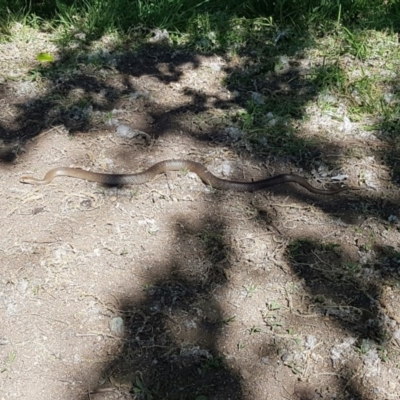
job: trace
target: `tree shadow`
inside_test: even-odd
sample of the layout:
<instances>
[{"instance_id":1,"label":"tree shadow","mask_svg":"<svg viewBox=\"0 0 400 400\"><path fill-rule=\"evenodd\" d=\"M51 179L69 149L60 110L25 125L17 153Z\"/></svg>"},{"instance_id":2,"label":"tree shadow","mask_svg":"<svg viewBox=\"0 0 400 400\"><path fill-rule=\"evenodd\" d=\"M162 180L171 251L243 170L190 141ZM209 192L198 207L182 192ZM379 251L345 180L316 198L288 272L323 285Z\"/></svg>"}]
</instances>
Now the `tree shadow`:
<instances>
[{"instance_id":1,"label":"tree shadow","mask_svg":"<svg viewBox=\"0 0 400 400\"><path fill-rule=\"evenodd\" d=\"M161 268L171 271L166 277L155 276L149 283L145 300L139 303L121 299L120 313L125 325L124 345L121 353L112 364L104 367L104 375L119 381L130 380L130 391L139 390L143 398L191 399L201 395L224 399L245 399L240 376L228 366L218 348L217 342L224 328L224 312L212 295L214 285L225 285L224 274L218 264L225 250L219 246L225 227L214 227L214 236L203 238L212 266L204 283L199 285L180 272L184 267L181 259L167 261ZM92 55L92 59L78 55L78 51L61 51L61 58L51 67L35 67L38 73L51 81L50 89L42 96L15 103L19 111L17 117L8 124L0 121L0 137L10 148L0 156L5 164L16 160L18 143L22 143L29 153L29 141L41 132L57 124L63 124L72 135L100 126L92 114L96 112L110 112L120 105L126 98L142 91L137 79L151 75L157 83L163 85L180 82L182 78L182 67L189 63L195 71L200 65L198 56L186 48L174 48L145 45L137 52L126 52L113 57L108 53ZM296 61L289 63L287 71L275 71L281 53L287 47L274 46L268 61L256 64L258 56L245 49L238 53L250 55L249 60L244 64L226 69L228 76L226 86L233 96L228 99L211 99L203 93L192 88L184 88L183 93L189 98L187 104L170 107L157 105L150 99L144 100L146 110L154 121L155 140L170 131L182 130L197 140L215 144L237 144L237 140L222 130L223 124L206 123L199 129L188 131L186 123L179 120L182 115L204 113L212 109L233 110L243 107L251 118L260 100L270 108L272 115L286 118L266 131L278 130L279 134L268 137L267 147L261 135L253 135L250 140L254 160L263 161L267 152L276 160L280 159L308 169L317 161L322 160L331 168L340 169L340 163L326 159L326 153L340 153L344 149L338 144L328 144L321 140L306 140L297 136L294 127L296 119L302 118L307 103L318 95L318 88ZM380 323L380 313L377 301L379 294L379 281L366 284L348 265L343 270L343 257L336 247L302 239L292 243L288 248L288 257L296 274L305 280L311 296L309 306L331 316L346 330L355 335L382 343L387 339ZM350 222L365 211L355 205L366 201L382 218L388 209L398 210L397 199L387 202L383 212L379 200L360 194L353 201L343 197L324 200L311 196L321 210L332 215L339 213ZM68 67L71 58L88 64L77 72L71 72ZM389 163L394 173L398 166L398 150L389 152ZM196 329L194 334L180 336L178 330L191 331L185 324L188 320ZM208 306L213 312L196 315L199 302ZM290 193L296 200L305 201L304 193L295 189ZM118 76L100 76L108 68L116 69ZM289 57L301 52L302 48L292 48L287 53ZM6 86L0 95L10 98ZM237 146L237 154L243 153L243 147ZM276 193L284 193L284 189L276 187ZM287 137L280 136L285 129ZM183 345L188 336L189 345ZM349 214L349 205L354 207ZM266 124L271 117L265 117ZM287 117L293 122L287 124Z\"/></svg>"},{"instance_id":2,"label":"tree shadow","mask_svg":"<svg viewBox=\"0 0 400 400\"><path fill-rule=\"evenodd\" d=\"M186 249L187 254L183 254L177 259L172 258L162 265L150 267L156 271L147 281L142 301L133 301L129 296L125 299L118 299L120 305L117 312L124 322L123 346L112 362L104 367L102 376L106 382L103 387L90 387L93 395L113 386L118 391L123 387L133 398L154 399L238 399L244 398L240 375L229 367L219 347L227 321L224 311L212 291L227 284L222 266L229 252L223 241L224 226L216 226L214 221L204 220L197 229L190 228L183 219L177 225L177 239L181 249ZM195 266L192 260L192 246L202 246L202 253L207 254L208 260L197 260L201 265ZM191 264L190 268L199 269L197 276L191 276L185 261Z\"/></svg>"},{"instance_id":3,"label":"tree shadow","mask_svg":"<svg viewBox=\"0 0 400 400\"><path fill-rule=\"evenodd\" d=\"M400 279L400 259L399 252L390 247L373 245L375 255L371 255L369 251L370 243L365 243L361 248L359 261L353 261L351 256L341 249L339 244L331 243L323 243L301 239L292 242L288 247L287 256L291 263L293 271L305 281L305 287L309 294L307 306L310 311L319 313L330 319L337 321L338 325L357 338L356 346L362 349L363 343L370 341L377 344L378 348L385 353L393 337L393 328L388 321L391 316L386 307L383 295L385 285L398 286Z\"/></svg>"}]
</instances>

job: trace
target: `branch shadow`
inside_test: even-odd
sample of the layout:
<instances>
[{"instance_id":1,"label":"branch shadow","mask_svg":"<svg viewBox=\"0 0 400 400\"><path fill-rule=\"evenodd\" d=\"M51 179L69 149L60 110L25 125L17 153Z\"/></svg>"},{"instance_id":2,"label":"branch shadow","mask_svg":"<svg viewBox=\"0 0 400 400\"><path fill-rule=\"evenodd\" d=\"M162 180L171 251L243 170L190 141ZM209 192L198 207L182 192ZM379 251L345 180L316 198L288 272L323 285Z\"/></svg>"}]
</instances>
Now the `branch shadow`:
<instances>
[{"instance_id":1,"label":"branch shadow","mask_svg":"<svg viewBox=\"0 0 400 400\"><path fill-rule=\"evenodd\" d=\"M359 255L356 259L334 242L325 242L301 238L292 241L287 248L286 256L294 274L304 281L304 288L308 294L304 300L306 308L306 313L318 313L326 320L332 320L354 339L353 346L368 355L368 349L374 348L383 360L389 350L395 334L390 312L385 303L384 292L384 286L397 286L400 281L400 253L391 247L383 246L373 246L375 254L371 255L368 242L363 244ZM352 361L348 362L345 357L340 357L339 365L335 367L343 385L343 393L353 398L360 399L370 399L374 398L373 388L369 387L359 376L360 365L351 365Z\"/></svg>"},{"instance_id":2,"label":"branch shadow","mask_svg":"<svg viewBox=\"0 0 400 400\"><path fill-rule=\"evenodd\" d=\"M179 271L185 268L181 259L171 259L155 269L165 269L171 272L162 278L156 276L150 281L145 300L139 303L121 298L120 313L124 322L125 332L123 349L112 364L104 367L104 375L120 381L130 380L130 390L138 389L143 397L150 395L156 398L182 399L213 395L215 399L245 399L240 376L227 365L217 346L217 340L223 329L224 312L212 295L214 285L225 285L224 275L219 266L218 254L224 254L218 243L226 227L214 227L215 238L206 244L212 266L207 280L201 285L192 281ZM42 96L14 103L19 111L17 117L8 123L0 122L0 137L10 148L0 155L4 165L16 160L18 143L22 143L29 153L29 140L58 123L64 125L70 133L76 135L99 126L93 119L93 112L110 112L123 103L123 99L141 91L137 79L151 75L158 84L179 83L182 78L181 68L189 63L195 71L200 65L198 56L183 48L179 50L157 46L146 46L137 53L127 52L115 58L108 54L96 55L97 65L83 58L90 68L72 74L63 70L71 59L79 59L78 52L67 51L53 66L36 68L41 75L51 81L51 89ZM192 88L184 88L183 93L190 99L187 104L170 107L157 105L150 99L145 100L145 107L154 121L156 140L172 130L183 130L196 140L219 145L235 144L236 140L220 128L224 125L206 123L198 129L189 131L186 124L178 119L186 113L197 114L214 109L224 110L244 107L249 113L257 107L258 97L253 93L260 93L272 112L292 119L293 125L286 126L290 140L275 135L271 146L262 147L262 137L252 136L253 159L264 162L266 153L307 169L317 160L324 160L330 168L340 169L338 161L326 161L326 153L342 153L342 146L321 141L307 141L296 136L294 128L295 121L303 116L306 104L317 96L319 90L312 81L306 79L298 63L292 64L287 72L273 73L281 48L277 47L267 63L253 67L244 65L226 70L230 77L226 87L232 93L239 91L239 95L226 99L211 99L203 93ZM306 281L311 297L310 305L333 318L346 330L355 335L381 343L388 340L380 322L381 315L378 305L380 289L379 281L366 284L362 278L343 268L344 258L337 249L317 242L301 239L288 246L288 257L295 273ZM365 212L357 206L360 202L367 203L383 218L389 209L398 211L398 198L387 202L383 211L378 200L361 194L353 199L345 197L324 200L311 196L321 210L332 215L339 214L351 224ZM176 327L181 327L180 313L192 316L197 328L189 346L182 346L186 336L180 337ZM199 301L208 302L213 317L206 314L198 318L193 312ZM101 70L113 67L120 77L101 77ZM393 171L397 171L399 154L395 151L389 154ZM304 202L304 192L291 190L292 197ZM1 97L10 97L6 87L1 87ZM286 193L284 188L275 188L275 193ZM340 308L358 310L342 313ZM283 111L278 105L284 102L287 107ZM244 151L243 147L237 147L238 154ZM293 49L291 55L302 49ZM319 269L310 268L318 263ZM284 142L291 145L284 148Z\"/></svg>"},{"instance_id":3,"label":"branch shadow","mask_svg":"<svg viewBox=\"0 0 400 400\"><path fill-rule=\"evenodd\" d=\"M130 297L119 299L118 315L123 319L124 331L122 339L123 346L112 362L103 368L104 386L91 385L91 398L97 394L112 387L119 391L125 388L125 393L133 398L156 399L177 399L181 400L199 398L228 399L244 399L240 375L229 367L218 346L224 331L226 315L212 292L227 283L222 263L226 266L226 259L229 251L223 241L224 226L216 226L215 221L205 220L194 230L183 219L177 224L177 241L181 249L186 249L187 254L181 254L177 260L173 256L166 264L150 266L152 271L158 271L149 275L142 301L132 301ZM190 247L202 247L201 253L208 255L208 260L198 259L199 266L191 259L193 255ZM199 274L191 277L188 268L199 268Z\"/></svg>"}]
</instances>

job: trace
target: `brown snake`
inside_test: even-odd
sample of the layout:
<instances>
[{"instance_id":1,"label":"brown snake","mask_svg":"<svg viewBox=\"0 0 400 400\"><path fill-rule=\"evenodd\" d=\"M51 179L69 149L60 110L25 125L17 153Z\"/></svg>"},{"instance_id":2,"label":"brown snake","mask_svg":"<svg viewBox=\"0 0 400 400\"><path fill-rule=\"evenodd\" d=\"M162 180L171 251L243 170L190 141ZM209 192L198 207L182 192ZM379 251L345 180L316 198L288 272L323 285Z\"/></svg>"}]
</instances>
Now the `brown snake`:
<instances>
[{"instance_id":1,"label":"brown snake","mask_svg":"<svg viewBox=\"0 0 400 400\"><path fill-rule=\"evenodd\" d=\"M296 183L315 194L328 195L337 194L349 188L345 187L329 190L319 189L309 184L307 180L295 174L284 174L257 181L247 182L241 182L222 179L217 177L207 170L205 166L199 163L187 160L166 160L155 164L143 172L132 174L111 174L92 172L77 168L60 167L48 171L43 179L38 179L28 176L24 176L20 178L20 182L29 184L40 185L49 184L56 176L66 176L104 184L108 185L143 184L154 179L156 175L164 173L168 171L188 170L197 174L205 184L217 189L232 190L241 192L248 191L254 191L289 182Z\"/></svg>"}]
</instances>

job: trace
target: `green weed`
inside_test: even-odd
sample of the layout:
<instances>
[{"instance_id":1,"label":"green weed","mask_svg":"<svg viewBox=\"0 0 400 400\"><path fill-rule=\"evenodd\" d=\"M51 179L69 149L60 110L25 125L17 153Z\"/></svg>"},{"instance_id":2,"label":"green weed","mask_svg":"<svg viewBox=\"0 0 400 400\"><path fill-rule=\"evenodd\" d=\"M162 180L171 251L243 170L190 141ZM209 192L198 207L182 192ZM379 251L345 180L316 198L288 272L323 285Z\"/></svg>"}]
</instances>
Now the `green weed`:
<instances>
[{"instance_id":1,"label":"green weed","mask_svg":"<svg viewBox=\"0 0 400 400\"><path fill-rule=\"evenodd\" d=\"M237 316L232 316L230 317L229 317L225 319L222 320L222 322L224 325L228 325L233 322L235 321L236 317Z\"/></svg>"},{"instance_id":2,"label":"green weed","mask_svg":"<svg viewBox=\"0 0 400 400\"><path fill-rule=\"evenodd\" d=\"M223 368L223 361L222 357L212 357L208 359L202 364L202 369L207 370L214 370Z\"/></svg>"},{"instance_id":3,"label":"green weed","mask_svg":"<svg viewBox=\"0 0 400 400\"><path fill-rule=\"evenodd\" d=\"M248 285L250 286L245 286L244 288L246 292L246 297L251 297L255 294L257 290L257 286L253 284Z\"/></svg>"},{"instance_id":4,"label":"green weed","mask_svg":"<svg viewBox=\"0 0 400 400\"><path fill-rule=\"evenodd\" d=\"M141 398L147 400L152 400L154 397L154 392L147 388L144 384L142 379L138 376L137 376L135 380L135 384L133 388L133 392Z\"/></svg>"},{"instance_id":5,"label":"green weed","mask_svg":"<svg viewBox=\"0 0 400 400\"><path fill-rule=\"evenodd\" d=\"M12 365L16 358L17 354L15 351L11 351L8 355L8 356L3 365L0 365L0 373L3 373L9 371Z\"/></svg>"},{"instance_id":6,"label":"green weed","mask_svg":"<svg viewBox=\"0 0 400 400\"><path fill-rule=\"evenodd\" d=\"M249 330L249 334L252 335L255 333L260 333L262 331L260 327L252 326Z\"/></svg>"}]
</instances>

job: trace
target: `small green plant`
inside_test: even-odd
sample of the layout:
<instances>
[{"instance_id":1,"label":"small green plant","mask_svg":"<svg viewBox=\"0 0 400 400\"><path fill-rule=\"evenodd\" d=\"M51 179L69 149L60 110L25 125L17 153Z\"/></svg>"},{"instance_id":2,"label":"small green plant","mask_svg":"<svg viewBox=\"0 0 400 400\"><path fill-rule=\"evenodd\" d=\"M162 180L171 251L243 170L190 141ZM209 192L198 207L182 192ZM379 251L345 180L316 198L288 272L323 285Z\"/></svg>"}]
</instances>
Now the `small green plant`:
<instances>
[{"instance_id":1,"label":"small green plant","mask_svg":"<svg viewBox=\"0 0 400 400\"><path fill-rule=\"evenodd\" d=\"M245 286L244 288L246 292L246 297L251 297L255 294L257 290L257 286L253 284L248 285L250 286Z\"/></svg>"},{"instance_id":2,"label":"small green plant","mask_svg":"<svg viewBox=\"0 0 400 400\"><path fill-rule=\"evenodd\" d=\"M41 290L41 285L35 285L32 289L32 291L33 295L37 296L37 294L38 296Z\"/></svg>"},{"instance_id":3,"label":"small green plant","mask_svg":"<svg viewBox=\"0 0 400 400\"><path fill-rule=\"evenodd\" d=\"M372 349L372 342L371 344L370 340L364 339L362 339L355 348L356 350L357 351L362 354L366 354L368 351Z\"/></svg>"},{"instance_id":4,"label":"small green plant","mask_svg":"<svg viewBox=\"0 0 400 400\"><path fill-rule=\"evenodd\" d=\"M388 362L390 360L388 354L387 348L386 348L383 346L378 346L378 354L380 358L383 362Z\"/></svg>"},{"instance_id":5,"label":"small green plant","mask_svg":"<svg viewBox=\"0 0 400 400\"><path fill-rule=\"evenodd\" d=\"M350 273L350 274L354 274L360 272L361 268L360 264L359 264L355 262L348 262L343 264L344 269Z\"/></svg>"},{"instance_id":6,"label":"small green plant","mask_svg":"<svg viewBox=\"0 0 400 400\"><path fill-rule=\"evenodd\" d=\"M136 199L138 197L139 191L138 189L134 189L129 191L129 196L130 200Z\"/></svg>"},{"instance_id":7,"label":"small green plant","mask_svg":"<svg viewBox=\"0 0 400 400\"><path fill-rule=\"evenodd\" d=\"M226 318L222 320L222 324L224 325L228 325L233 322L235 321L236 317L237 316L233 316Z\"/></svg>"},{"instance_id":8,"label":"small green plant","mask_svg":"<svg viewBox=\"0 0 400 400\"><path fill-rule=\"evenodd\" d=\"M279 314L279 312L282 307L278 302L274 301L267 303L267 310L266 312L262 312L262 317L264 322L271 330L275 330L275 328L280 328L284 325Z\"/></svg>"},{"instance_id":9,"label":"small green plant","mask_svg":"<svg viewBox=\"0 0 400 400\"><path fill-rule=\"evenodd\" d=\"M273 301L268 303L267 306L269 311L276 311L281 309L282 307L282 305L278 302L274 300Z\"/></svg>"},{"instance_id":10,"label":"small green plant","mask_svg":"<svg viewBox=\"0 0 400 400\"><path fill-rule=\"evenodd\" d=\"M321 250L329 252L333 252L338 251L336 250L340 248L340 244L336 243L323 243L325 244L321 244L320 249L321 247Z\"/></svg>"},{"instance_id":11,"label":"small green plant","mask_svg":"<svg viewBox=\"0 0 400 400\"><path fill-rule=\"evenodd\" d=\"M10 365L15 361L16 357L16 353L15 351L11 351L9 354L7 363Z\"/></svg>"},{"instance_id":12,"label":"small green plant","mask_svg":"<svg viewBox=\"0 0 400 400\"><path fill-rule=\"evenodd\" d=\"M205 370L219 369L223 367L223 361L222 357L212 357L208 359L202 364L202 368Z\"/></svg>"},{"instance_id":13,"label":"small green plant","mask_svg":"<svg viewBox=\"0 0 400 400\"><path fill-rule=\"evenodd\" d=\"M245 345L242 343L238 343L237 346L237 348L239 351L245 348Z\"/></svg>"},{"instance_id":14,"label":"small green plant","mask_svg":"<svg viewBox=\"0 0 400 400\"><path fill-rule=\"evenodd\" d=\"M128 254L129 253L127 249L125 248L120 251L120 255L124 256Z\"/></svg>"},{"instance_id":15,"label":"small green plant","mask_svg":"<svg viewBox=\"0 0 400 400\"><path fill-rule=\"evenodd\" d=\"M293 374L297 375L302 373L303 369L301 366L296 363L292 362L286 363L284 361L284 365L290 368L293 373Z\"/></svg>"},{"instance_id":16,"label":"small green plant","mask_svg":"<svg viewBox=\"0 0 400 400\"><path fill-rule=\"evenodd\" d=\"M141 377L137 376L136 375L135 383L133 388L133 392L138 395L142 398L146 400L152 400L154 397L154 393L145 386Z\"/></svg>"},{"instance_id":17,"label":"small green plant","mask_svg":"<svg viewBox=\"0 0 400 400\"><path fill-rule=\"evenodd\" d=\"M252 326L249 330L249 334L251 335L255 333L260 333L262 331L260 327Z\"/></svg>"},{"instance_id":18,"label":"small green plant","mask_svg":"<svg viewBox=\"0 0 400 400\"><path fill-rule=\"evenodd\" d=\"M3 373L9 371L12 363L15 361L17 353L15 351L11 351L8 355L8 357L6 361L4 362L2 367L0 367L0 373Z\"/></svg>"},{"instance_id":19,"label":"small green plant","mask_svg":"<svg viewBox=\"0 0 400 400\"><path fill-rule=\"evenodd\" d=\"M29 80L34 82L36 81L40 81L42 77L42 73L39 68L35 68L31 70L29 74Z\"/></svg>"},{"instance_id":20,"label":"small green plant","mask_svg":"<svg viewBox=\"0 0 400 400\"><path fill-rule=\"evenodd\" d=\"M153 287L154 289L154 285L149 283L141 285L142 290L144 291L148 291L152 289Z\"/></svg>"},{"instance_id":21,"label":"small green plant","mask_svg":"<svg viewBox=\"0 0 400 400\"><path fill-rule=\"evenodd\" d=\"M289 335L293 336L295 333L293 328L288 328L287 331Z\"/></svg>"}]
</instances>

